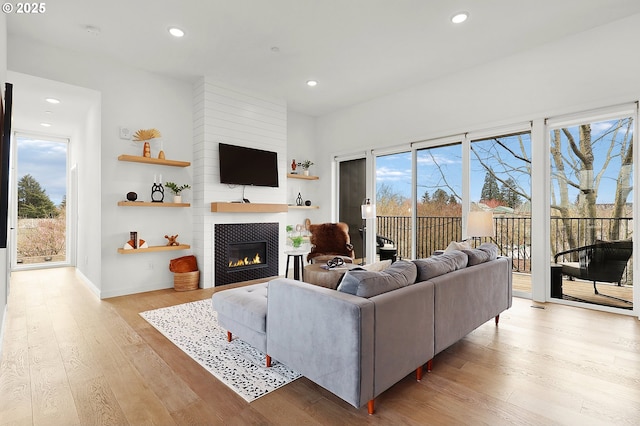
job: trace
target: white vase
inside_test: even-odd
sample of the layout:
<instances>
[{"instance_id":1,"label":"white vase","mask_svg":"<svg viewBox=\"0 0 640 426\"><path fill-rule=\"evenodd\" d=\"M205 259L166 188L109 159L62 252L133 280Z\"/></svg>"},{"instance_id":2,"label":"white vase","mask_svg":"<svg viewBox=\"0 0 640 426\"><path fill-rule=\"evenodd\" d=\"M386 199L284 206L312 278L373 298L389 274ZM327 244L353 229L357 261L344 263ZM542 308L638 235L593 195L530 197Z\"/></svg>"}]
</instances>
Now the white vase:
<instances>
[{"instance_id":1,"label":"white vase","mask_svg":"<svg viewBox=\"0 0 640 426\"><path fill-rule=\"evenodd\" d=\"M306 168L303 172L303 173L305 176L309 176L309 170L307 169Z\"/></svg>"},{"instance_id":2,"label":"white vase","mask_svg":"<svg viewBox=\"0 0 640 426\"><path fill-rule=\"evenodd\" d=\"M175 195L174 198L174 203L182 203L182 196L180 195Z\"/></svg>"}]
</instances>

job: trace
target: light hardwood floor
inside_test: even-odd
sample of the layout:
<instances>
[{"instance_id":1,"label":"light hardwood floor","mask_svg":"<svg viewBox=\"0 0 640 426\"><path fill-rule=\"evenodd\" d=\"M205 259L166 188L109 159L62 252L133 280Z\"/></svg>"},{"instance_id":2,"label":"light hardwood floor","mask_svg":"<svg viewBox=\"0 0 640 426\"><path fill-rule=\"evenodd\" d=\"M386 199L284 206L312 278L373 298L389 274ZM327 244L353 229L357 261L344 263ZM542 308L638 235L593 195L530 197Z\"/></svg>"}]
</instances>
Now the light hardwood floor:
<instances>
[{"instance_id":1,"label":"light hardwood floor","mask_svg":"<svg viewBox=\"0 0 640 426\"><path fill-rule=\"evenodd\" d=\"M88 291L70 268L13 273L0 370L0 424L52 425L129 424L278 424L290 425L309 424L453 424L538 424L640 424L640 322L636 318L552 304L540 305L514 297L514 307L502 314L497 328L491 320L436 357L433 370L419 383L410 375L376 399L376 415L368 416L366 408L356 409L304 378L248 404L163 337L137 314L146 310L209 298L214 289L178 293L170 289L100 301Z\"/></svg>"}]
</instances>

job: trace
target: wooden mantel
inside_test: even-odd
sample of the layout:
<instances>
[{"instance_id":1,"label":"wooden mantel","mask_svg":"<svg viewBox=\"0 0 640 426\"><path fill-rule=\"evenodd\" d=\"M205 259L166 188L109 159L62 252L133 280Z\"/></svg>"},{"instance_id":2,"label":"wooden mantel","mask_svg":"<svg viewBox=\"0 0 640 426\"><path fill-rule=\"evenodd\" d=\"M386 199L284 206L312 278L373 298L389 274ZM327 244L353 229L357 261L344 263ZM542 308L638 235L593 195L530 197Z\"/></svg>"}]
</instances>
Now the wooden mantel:
<instances>
[{"instance_id":1,"label":"wooden mantel","mask_svg":"<svg viewBox=\"0 0 640 426\"><path fill-rule=\"evenodd\" d=\"M288 211L288 206L285 204L276 204L254 203L244 203L222 202L211 202L211 212L218 213L279 213Z\"/></svg>"}]
</instances>

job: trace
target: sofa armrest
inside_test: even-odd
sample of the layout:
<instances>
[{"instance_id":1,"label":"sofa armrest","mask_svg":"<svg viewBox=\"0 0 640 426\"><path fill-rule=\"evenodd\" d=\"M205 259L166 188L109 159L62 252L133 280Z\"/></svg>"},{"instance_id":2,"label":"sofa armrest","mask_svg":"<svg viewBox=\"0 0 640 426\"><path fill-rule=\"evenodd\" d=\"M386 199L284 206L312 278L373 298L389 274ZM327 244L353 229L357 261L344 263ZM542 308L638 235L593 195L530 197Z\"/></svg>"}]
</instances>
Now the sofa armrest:
<instances>
[{"instance_id":1,"label":"sofa armrest","mask_svg":"<svg viewBox=\"0 0 640 426\"><path fill-rule=\"evenodd\" d=\"M279 361L358 408L373 399L374 315L374 303L367 299L288 279L279 278L270 282L268 290L267 331L267 353L274 359Z\"/></svg>"}]
</instances>

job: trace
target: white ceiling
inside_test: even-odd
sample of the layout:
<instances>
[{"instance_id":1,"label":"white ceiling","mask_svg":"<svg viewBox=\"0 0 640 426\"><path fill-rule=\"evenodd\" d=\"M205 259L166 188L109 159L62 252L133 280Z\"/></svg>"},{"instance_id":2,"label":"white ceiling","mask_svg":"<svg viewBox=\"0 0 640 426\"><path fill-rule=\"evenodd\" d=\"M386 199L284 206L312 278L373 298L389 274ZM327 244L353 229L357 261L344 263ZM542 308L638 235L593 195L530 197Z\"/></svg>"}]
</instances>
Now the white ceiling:
<instances>
[{"instance_id":1,"label":"white ceiling","mask_svg":"<svg viewBox=\"0 0 640 426\"><path fill-rule=\"evenodd\" d=\"M515 53L640 12L640 0L440 0L211 0L203 1L153 0L57 0L46 4L46 12L41 15L7 14L8 36L18 35L75 51L90 58L95 55L106 56L134 67L190 81L204 75L229 84L286 100L290 110L317 116ZM465 24L455 25L448 19L459 10L467 10L471 16ZM166 31L171 24L185 29L186 36L181 39L171 38ZM88 24L102 30L96 37L85 30ZM319 81L318 87L310 88L304 83L311 78Z\"/></svg>"}]
</instances>

